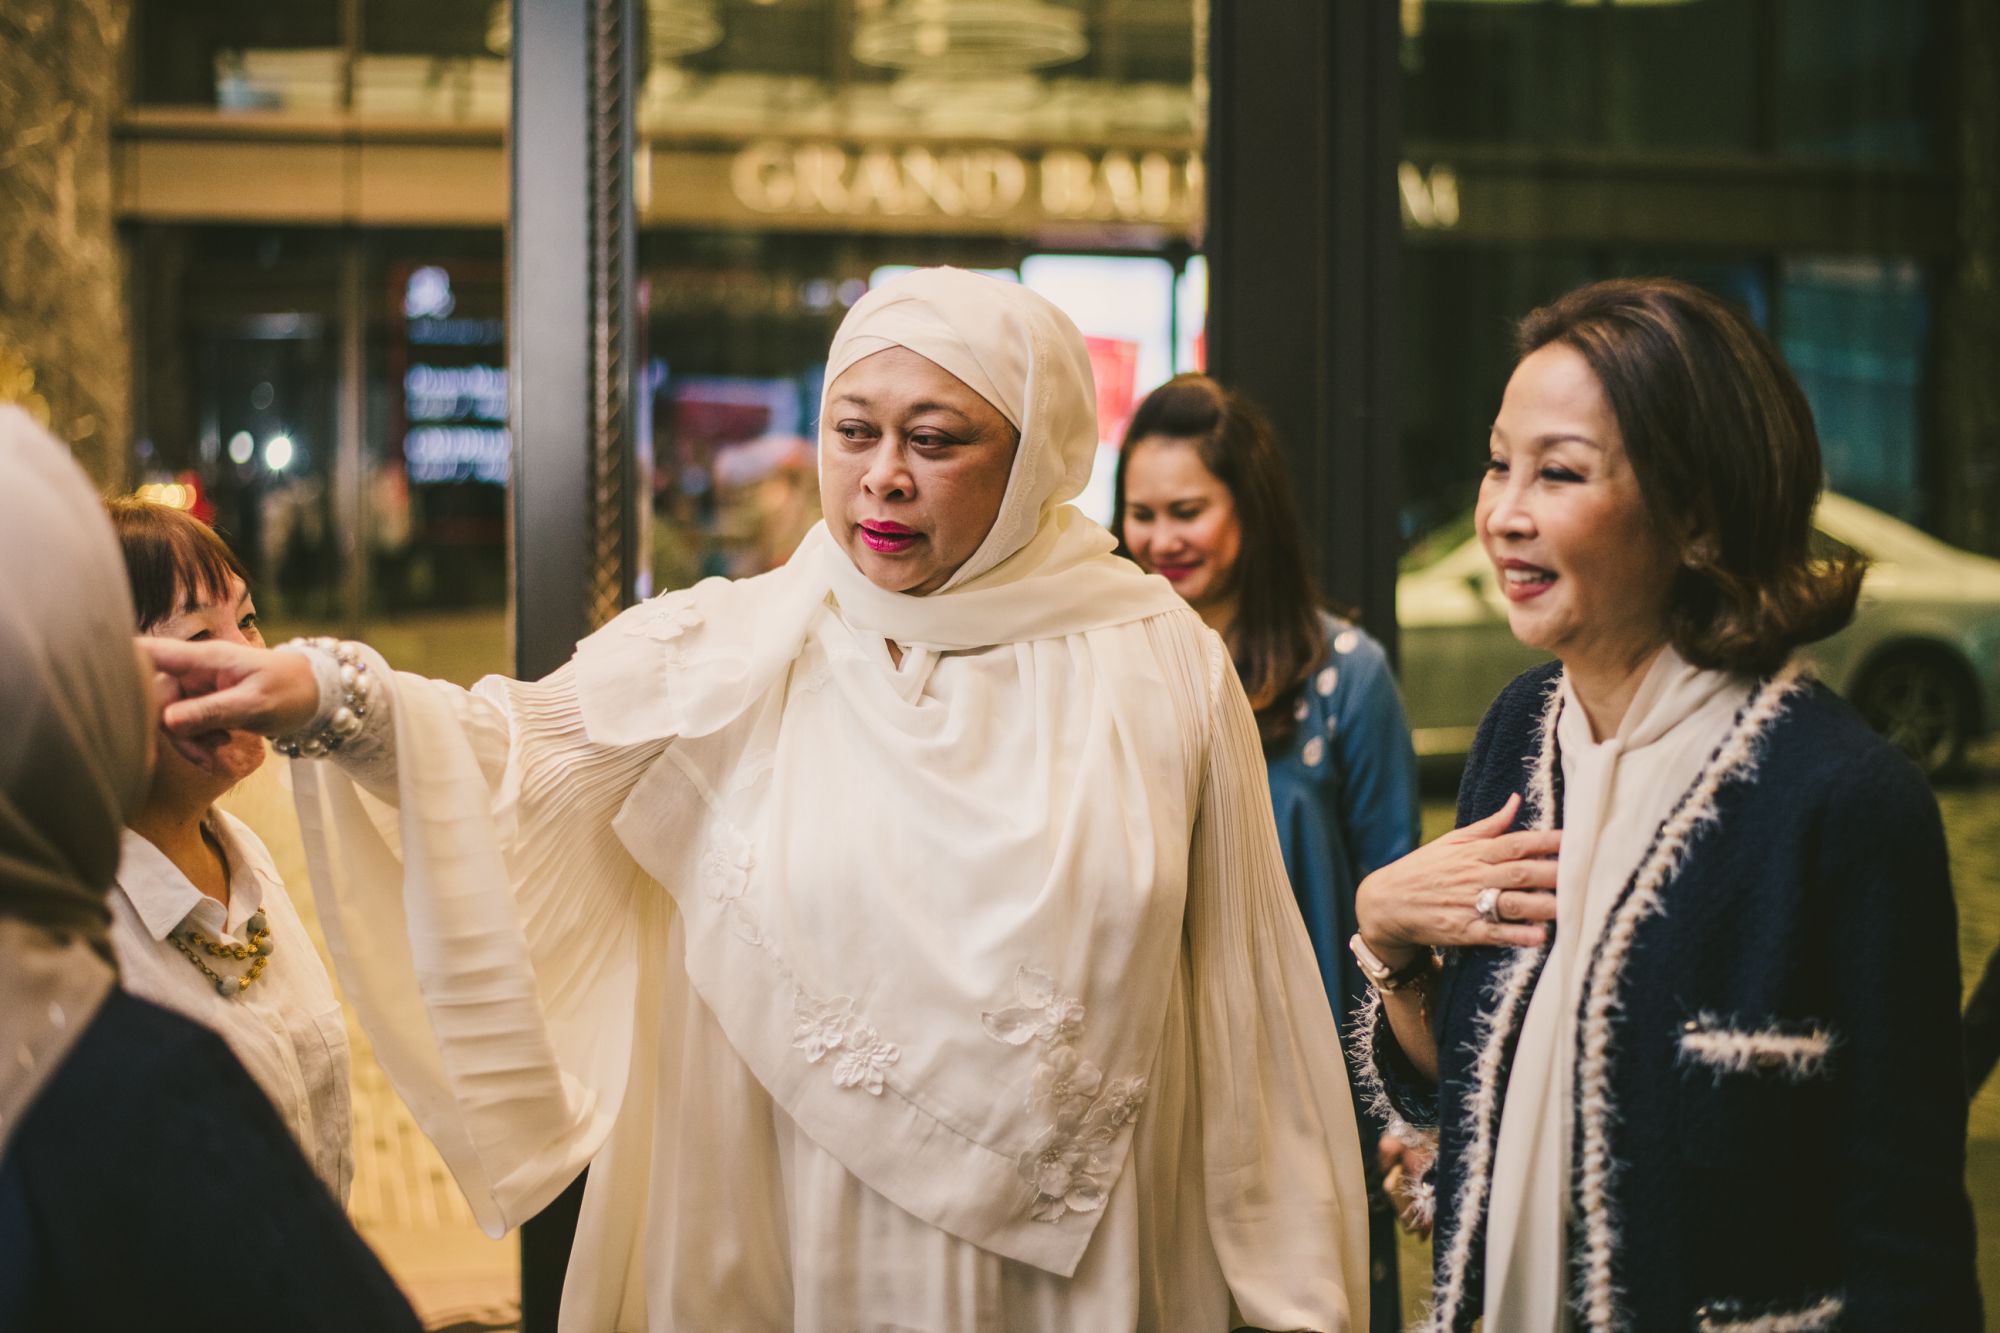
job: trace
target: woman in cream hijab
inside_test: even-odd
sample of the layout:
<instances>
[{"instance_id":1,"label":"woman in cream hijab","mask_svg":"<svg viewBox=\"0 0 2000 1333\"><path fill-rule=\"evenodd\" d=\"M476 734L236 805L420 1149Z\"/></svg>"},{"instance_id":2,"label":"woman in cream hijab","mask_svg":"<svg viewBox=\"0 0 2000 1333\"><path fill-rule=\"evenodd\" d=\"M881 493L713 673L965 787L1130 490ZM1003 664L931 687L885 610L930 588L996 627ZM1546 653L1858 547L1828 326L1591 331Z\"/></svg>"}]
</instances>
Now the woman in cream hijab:
<instances>
[{"instance_id":1,"label":"woman in cream hijab","mask_svg":"<svg viewBox=\"0 0 2000 1333\"><path fill-rule=\"evenodd\" d=\"M0 1053L0 1328L21 1333L140 1328L176 1333L217 1327L219 1298L237 1309L220 1322L302 1331L417 1330L416 1317L305 1162L254 1082L209 1031L118 990L105 898L118 864L120 825L145 797L155 716L131 640L132 608L111 528L72 461L16 407L0 410L0 654L7 706L0 713Z\"/></svg>"},{"instance_id":2,"label":"woman in cream hijab","mask_svg":"<svg viewBox=\"0 0 2000 1333\"><path fill-rule=\"evenodd\" d=\"M1366 1326L1365 1197L1334 1027L1275 844L1255 725L1224 649L1166 584L1113 557L1111 537L1065 503L1084 485L1096 441L1092 377L1081 335L1052 305L1023 289L950 269L899 277L856 303L831 348L819 440L825 517L782 570L740 583L713 580L636 607L581 644L572 663L537 684L489 679L469 693L390 669L358 644L267 653L234 645L155 645L186 693L167 721L191 752L219 725L257 728L327 760L297 766L301 810L335 962L385 1065L491 1232L519 1224L592 1165L561 1315L566 1330L688 1330L1345 1329Z\"/></svg>"}]
</instances>

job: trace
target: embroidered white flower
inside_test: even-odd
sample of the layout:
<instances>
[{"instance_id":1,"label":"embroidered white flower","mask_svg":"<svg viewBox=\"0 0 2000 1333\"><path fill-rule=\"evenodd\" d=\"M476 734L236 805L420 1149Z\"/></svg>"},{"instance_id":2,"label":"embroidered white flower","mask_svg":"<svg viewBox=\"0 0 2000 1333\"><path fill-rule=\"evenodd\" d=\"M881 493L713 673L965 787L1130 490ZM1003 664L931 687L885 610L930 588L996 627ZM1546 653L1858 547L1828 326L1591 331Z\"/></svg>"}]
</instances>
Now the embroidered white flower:
<instances>
[{"instance_id":1,"label":"embroidered white flower","mask_svg":"<svg viewBox=\"0 0 2000 1333\"><path fill-rule=\"evenodd\" d=\"M1091 1109L1090 1115L1093 1123L1108 1131L1119 1128L1136 1115L1146 1093L1146 1079L1132 1077L1115 1080L1105 1087Z\"/></svg>"},{"instance_id":2,"label":"embroidered white flower","mask_svg":"<svg viewBox=\"0 0 2000 1333\"><path fill-rule=\"evenodd\" d=\"M821 657L808 669L794 677L794 688L797 693L812 694L819 692L832 680L833 670L830 662Z\"/></svg>"},{"instance_id":3,"label":"embroidered white flower","mask_svg":"<svg viewBox=\"0 0 2000 1333\"><path fill-rule=\"evenodd\" d=\"M753 859L748 851L728 852L713 845L703 856L701 867L702 880L709 895L720 902L729 902L741 897L747 887Z\"/></svg>"},{"instance_id":4,"label":"embroidered white flower","mask_svg":"<svg viewBox=\"0 0 2000 1333\"><path fill-rule=\"evenodd\" d=\"M887 1069L901 1057L898 1045L882 1041L873 1027L856 1022L849 1027L844 1039L845 1049L837 1058L833 1068L834 1081L839 1086L849 1088L858 1086L879 1097L884 1089Z\"/></svg>"},{"instance_id":5,"label":"embroidered white flower","mask_svg":"<svg viewBox=\"0 0 2000 1333\"><path fill-rule=\"evenodd\" d=\"M1321 696L1329 696L1333 693L1338 681L1338 672L1336 667L1328 666L1319 672L1316 681L1316 689Z\"/></svg>"},{"instance_id":6,"label":"embroidered white flower","mask_svg":"<svg viewBox=\"0 0 2000 1333\"><path fill-rule=\"evenodd\" d=\"M740 899L728 904L727 920L732 932L745 942L756 947L764 947L765 941L761 926L761 919L755 907L747 901Z\"/></svg>"},{"instance_id":7,"label":"embroidered white flower","mask_svg":"<svg viewBox=\"0 0 2000 1333\"><path fill-rule=\"evenodd\" d=\"M848 1029L853 1020L853 1000L849 997L837 997L831 1000L819 1001L801 991L794 996L795 1015L798 1020L792 1045L804 1052L809 1063L818 1064L832 1051L845 1044Z\"/></svg>"},{"instance_id":8,"label":"embroidered white flower","mask_svg":"<svg viewBox=\"0 0 2000 1333\"><path fill-rule=\"evenodd\" d=\"M1102 1070L1078 1052L1086 1008L1076 998L1058 994L1052 975L1023 965L1015 975L1016 1005L982 1013L982 1022L991 1038L1016 1047L1038 1039L1050 1048L1032 1076L1026 1101L1029 1110L1049 1117L1032 1145L1017 1161L1020 1173L1037 1191L1030 1212L1037 1221L1056 1223L1071 1212L1091 1212L1103 1207L1108 1162L1105 1155L1122 1127L1135 1116L1146 1091L1143 1078L1121 1078L1106 1084Z\"/></svg>"},{"instance_id":9,"label":"embroidered white flower","mask_svg":"<svg viewBox=\"0 0 2000 1333\"><path fill-rule=\"evenodd\" d=\"M1097 1066L1080 1056L1072 1046L1061 1046L1054 1049L1036 1071L1031 1083L1027 1104L1031 1111L1047 1105L1059 1114L1079 1104L1086 1109L1102 1084L1102 1073Z\"/></svg>"},{"instance_id":10,"label":"embroidered white flower","mask_svg":"<svg viewBox=\"0 0 2000 1333\"><path fill-rule=\"evenodd\" d=\"M721 838L703 854L698 873L709 895L718 903L728 928L745 943L764 952L790 991L796 1021L792 1043L810 1064L821 1065L833 1057L830 1072L836 1087L861 1088L878 1098L885 1089L887 1070L900 1059L900 1047L883 1039L858 1011L853 998L843 995L825 999L806 989L785 959L779 940L765 936L756 895L749 892L754 856L741 836Z\"/></svg>"},{"instance_id":11,"label":"embroidered white flower","mask_svg":"<svg viewBox=\"0 0 2000 1333\"><path fill-rule=\"evenodd\" d=\"M653 600L644 613L630 617L625 624L625 632L636 637L649 637L657 642L669 643L691 630L699 628L704 622L702 614L690 599L669 594Z\"/></svg>"},{"instance_id":12,"label":"embroidered white flower","mask_svg":"<svg viewBox=\"0 0 2000 1333\"><path fill-rule=\"evenodd\" d=\"M856 1015L853 999L843 996L823 1001L800 989L794 992L795 1031L792 1045L803 1052L808 1063L819 1064L833 1054L832 1078L837 1086L847 1088L860 1087L879 1097L885 1086L886 1071L901 1057L898 1045L881 1040L878 1031Z\"/></svg>"},{"instance_id":13,"label":"embroidered white flower","mask_svg":"<svg viewBox=\"0 0 2000 1333\"><path fill-rule=\"evenodd\" d=\"M1015 982L1017 1004L1004 1009L982 1012L982 1022L990 1036L1009 1045L1019 1046L1037 1038L1050 1043L1066 1043L1081 1034L1086 1009L1076 998L1057 995L1053 977L1047 973L1024 965L1017 970Z\"/></svg>"},{"instance_id":14,"label":"embroidered white flower","mask_svg":"<svg viewBox=\"0 0 2000 1333\"><path fill-rule=\"evenodd\" d=\"M1105 1193L1101 1178L1106 1166L1091 1139L1081 1133L1075 1120L1063 1119L1048 1127L1018 1159L1019 1172L1038 1192L1032 1215L1037 1221L1056 1222L1067 1212L1091 1212L1103 1207Z\"/></svg>"}]
</instances>

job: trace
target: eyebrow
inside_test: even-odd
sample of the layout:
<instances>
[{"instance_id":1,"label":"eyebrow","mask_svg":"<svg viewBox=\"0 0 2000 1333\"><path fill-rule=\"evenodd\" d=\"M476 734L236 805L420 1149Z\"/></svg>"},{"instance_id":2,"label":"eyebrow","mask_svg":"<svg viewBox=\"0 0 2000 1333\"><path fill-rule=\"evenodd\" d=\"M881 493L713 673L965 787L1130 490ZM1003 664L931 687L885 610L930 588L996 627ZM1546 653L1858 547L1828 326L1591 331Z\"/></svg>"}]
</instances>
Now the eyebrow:
<instances>
[{"instance_id":1,"label":"eyebrow","mask_svg":"<svg viewBox=\"0 0 2000 1333\"><path fill-rule=\"evenodd\" d=\"M1546 448L1555 444L1567 442L1574 442L1602 451L1605 446L1599 441L1585 435L1569 432L1554 432L1534 437L1530 443ZM1490 427L1490 436L1505 440L1505 434L1496 423Z\"/></svg>"},{"instance_id":2,"label":"eyebrow","mask_svg":"<svg viewBox=\"0 0 2000 1333\"><path fill-rule=\"evenodd\" d=\"M933 401L924 401L911 405L908 411L912 415L928 412L942 412L966 419L970 419L967 413L961 409L952 405ZM835 403L851 403L859 407L868 408L874 405L870 398L851 392L844 392L831 400Z\"/></svg>"},{"instance_id":3,"label":"eyebrow","mask_svg":"<svg viewBox=\"0 0 2000 1333\"><path fill-rule=\"evenodd\" d=\"M194 613L202 609L205 604L191 598L188 602L172 614L171 619ZM236 607L239 611L252 600L253 591L246 585L242 594L237 601Z\"/></svg>"}]
</instances>

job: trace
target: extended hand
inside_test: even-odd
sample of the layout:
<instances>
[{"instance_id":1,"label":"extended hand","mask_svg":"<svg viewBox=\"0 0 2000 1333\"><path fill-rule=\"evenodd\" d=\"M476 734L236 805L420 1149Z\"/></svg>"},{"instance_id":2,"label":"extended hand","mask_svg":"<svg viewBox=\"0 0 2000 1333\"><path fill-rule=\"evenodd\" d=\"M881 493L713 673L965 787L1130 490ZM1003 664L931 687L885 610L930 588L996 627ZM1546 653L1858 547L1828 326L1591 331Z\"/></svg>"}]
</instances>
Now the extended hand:
<instances>
[{"instance_id":1,"label":"extended hand","mask_svg":"<svg viewBox=\"0 0 2000 1333\"><path fill-rule=\"evenodd\" d=\"M1516 793L1495 813L1451 832L1367 876L1357 891L1357 912L1362 938L1384 961L1395 967L1422 948L1473 945L1539 946L1547 937L1545 924L1556 917L1555 893L1561 830L1509 832L1521 799ZM1481 894L1494 889L1498 921L1487 920L1479 911Z\"/></svg>"},{"instance_id":2,"label":"extended hand","mask_svg":"<svg viewBox=\"0 0 2000 1333\"><path fill-rule=\"evenodd\" d=\"M1426 1240L1431 1236L1434 1216L1430 1183L1425 1180L1435 1156L1435 1145L1407 1141L1395 1134L1383 1134L1378 1141L1377 1158L1383 1172L1383 1187L1396 1209L1399 1223L1406 1232Z\"/></svg>"},{"instance_id":3,"label":"extended hand","mask_svg":"<svg viewBox=\"0 0 2000 1333\"><path fill-rule=\"evenodd\" d=\"M165 705L162 726L173 746L192 762L208 771L217 771L217 753L231 731L251 731L267 736L283 736L304 729L319 711L319 686L311 663L304 655L223 642L191 642L162 638L140 638L139 644L157 672L172 679L179 697Z\"/></svg>"}]
</instances>

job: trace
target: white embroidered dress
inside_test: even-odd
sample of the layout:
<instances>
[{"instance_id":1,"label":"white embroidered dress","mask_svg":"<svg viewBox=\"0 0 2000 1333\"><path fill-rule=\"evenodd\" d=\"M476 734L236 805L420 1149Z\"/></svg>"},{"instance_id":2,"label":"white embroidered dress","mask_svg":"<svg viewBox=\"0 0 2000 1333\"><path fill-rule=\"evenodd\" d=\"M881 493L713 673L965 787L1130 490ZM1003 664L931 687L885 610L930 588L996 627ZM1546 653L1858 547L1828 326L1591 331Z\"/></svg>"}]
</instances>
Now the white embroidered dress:
<instances>
[{"instance_id":1,"label":"white embroidered dress","mask_svg":"<svg viewBox=\"0 0 2000 1333\"><path fill-rule=\"evenodd\" d=\"M517 1224L592 1167L561 1314L563 1330L1102 1330L1345 1329L1366 1324L1365 1197L1335 1030L1278 855L1254 722L1221 644L1170 591L1110 556L1108 535L1060 502L1081 486L1095 441L1087 357L1072 325L1024 290L936 270L897 280L858 303L836 340L826 379L882 346L911 346L979 391L1021 428L1021 447L995 532L945 591L919 599L874 589L819 528L782 571L738 584L713 581L636 608L581 645L576 662L535 685L490 679L471 692L384 671L385 703L339 764L301 764L298 796L330 945L381 1059L490 1231Z\"/></svg>"}]
</instances>

